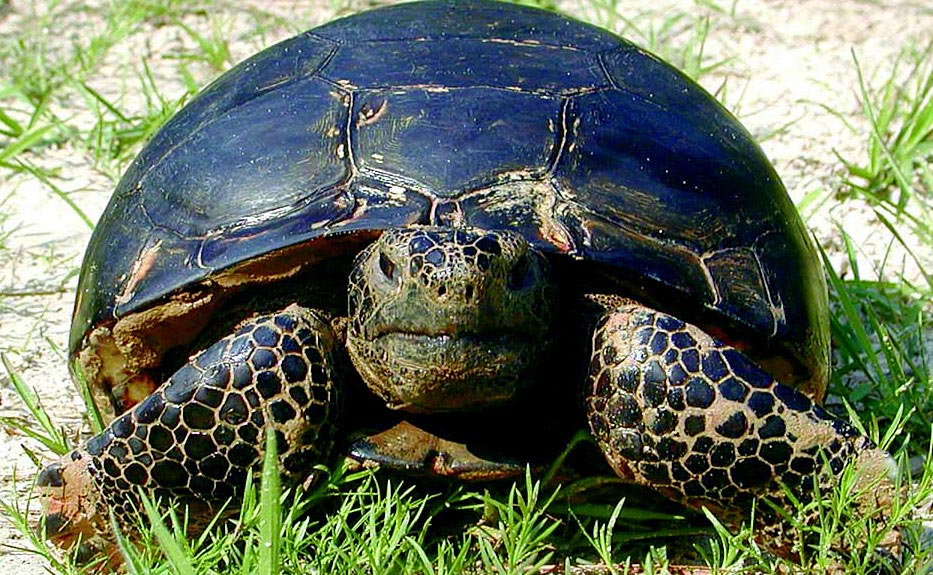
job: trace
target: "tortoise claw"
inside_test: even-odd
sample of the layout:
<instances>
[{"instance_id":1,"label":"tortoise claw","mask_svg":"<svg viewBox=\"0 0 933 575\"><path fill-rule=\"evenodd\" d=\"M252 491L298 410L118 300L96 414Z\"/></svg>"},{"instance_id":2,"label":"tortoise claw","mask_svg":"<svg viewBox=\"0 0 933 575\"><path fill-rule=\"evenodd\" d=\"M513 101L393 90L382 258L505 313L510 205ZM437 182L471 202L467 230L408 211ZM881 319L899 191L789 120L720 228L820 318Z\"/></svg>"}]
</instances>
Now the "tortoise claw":
<instances>
[{"instance_id":1,"label":"tortoise claw","mask_svg":"<svg viewBox=\"0 0 933 575\"><path fill-rule=\"evenodd\" d=\"M903 562L897 553L891 550L881 547L875 549L872 558L872 569L871 573L875 573L879 575L894 575L903 572Z\"/></svg>"}]
</instances>

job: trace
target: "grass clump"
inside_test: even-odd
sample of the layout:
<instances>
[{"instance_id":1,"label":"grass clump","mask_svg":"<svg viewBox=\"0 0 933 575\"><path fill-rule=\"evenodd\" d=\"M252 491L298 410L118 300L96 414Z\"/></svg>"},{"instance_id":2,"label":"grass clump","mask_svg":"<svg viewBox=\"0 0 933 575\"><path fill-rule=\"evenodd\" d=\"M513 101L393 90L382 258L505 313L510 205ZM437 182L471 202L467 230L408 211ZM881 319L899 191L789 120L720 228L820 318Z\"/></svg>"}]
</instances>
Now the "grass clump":
<instances>
[{"instance_id":1,"label":"grass clump","mask_svg":"<svg viewBox=\"0 0 933 575\"><path fill-rule=\"evenodd\" d=\"M933 403L929 340L933 295L933 276L928 268L933 262L933 234L930 226L933 216L933 184L930 167L933 156L933 44L924 49L906 48L877 85L867 82L857 58L854 64L862 113L867 126L867 134L860 133L853 122L845 121L855 134L866 136L865 159L842 159L846 172L836 195L843 201L859 198L870 205L877 221L888 234L887 250L871 270L860 265L862 250L842 228L841 235L849 267L845 277L838 276L826 260L831 297L835 311L831 316L832 334L839 360L834 371L833 394L843 397L885 424L896 420L901 410L906 410L905 436L919 442L913 456L922 455L927 447ZM892 270L899 262L913 271L908 278L903 271Z\"/></svg>"},{"instance_id":2,"label":"grass clump","mask_svg":"<svg viewBox=\"0 0 933 575\"><path fill-rule=\"evenodd\" d=\"M901 231L902 226L914 237L920 240L920 249L933 245L933 137L933 43L923 48L906 47L880 81L871 84L865 77L856 55L852 54L858 75L858 90L863 115L869 126L866 145L867 153L863 160L841 158L850 176L842 191L843 196L856 196L864 199L876 208L879 219L903 243ZM928 260L920 263L928 289L933 286L933 276L926 268Z\"/></svg>"}]
</instances>

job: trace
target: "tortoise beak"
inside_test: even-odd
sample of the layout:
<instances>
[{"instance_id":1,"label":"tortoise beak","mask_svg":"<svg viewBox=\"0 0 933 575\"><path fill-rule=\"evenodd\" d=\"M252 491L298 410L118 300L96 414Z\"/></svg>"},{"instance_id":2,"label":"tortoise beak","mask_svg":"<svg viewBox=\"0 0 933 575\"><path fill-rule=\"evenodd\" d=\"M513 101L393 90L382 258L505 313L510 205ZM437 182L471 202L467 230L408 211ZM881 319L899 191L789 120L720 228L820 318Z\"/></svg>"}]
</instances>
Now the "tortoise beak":
<instances>
[{"instance_id":1,"label":"tortoise beak","mask_svg":"<svg viewBox=\"0 0 933 575\"><path fill-rule=\"evenodd\" d=\"M61 487L65 484L62 475L62 466L60 462L54 462L41 470L37 477L37 481L36 483L38 487Z\"/></svg>"},{"instance_id":2,"label":"tortoise beak","mask_svg":"<svg viewBox=\"0 0 933 575\"><path fill-rule=\"evenodd\" d=\"M62 466L60 462L54 462L42 469L39 473L36 480L36 485L47 492L48 489L63 488L65 483L62 471ZM65 534L66 528L68 520L60 511L46 512L44 524L44 536L50 538L56 538ZM43 524L40 524L40 536L41 532Z\"/></svg>"}]
</instances>

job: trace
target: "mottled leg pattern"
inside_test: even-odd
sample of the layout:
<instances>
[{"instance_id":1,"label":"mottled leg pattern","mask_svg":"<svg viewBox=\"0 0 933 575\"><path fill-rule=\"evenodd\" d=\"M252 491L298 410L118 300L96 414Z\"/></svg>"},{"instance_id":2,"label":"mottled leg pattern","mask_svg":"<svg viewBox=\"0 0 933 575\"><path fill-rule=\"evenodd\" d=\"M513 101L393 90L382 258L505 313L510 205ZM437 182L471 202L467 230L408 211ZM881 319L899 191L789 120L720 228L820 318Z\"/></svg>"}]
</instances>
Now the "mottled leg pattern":
<instances>
[{"instance_id":1,"label":"mottled leg pattern","mask_svg":"<svg viewBox=\"0 0 933 575\"><path fill-rule=\"evenodd\" d=\"M135 492L139 486L160 496L213 502L237 495L249 474L259 471L263 455L264 429L270 425L276 432L281 473L286 480L299 481L306 477L313 465L324 462L331 452L338 407L338 390L334 383L334 351L337 339L328 322L314 312L293 305L279 313L246 321L232 333L193 357L152 394L73 454L47 469L39 483L48 487L67 482L66 471L77 468L97 489L72 487L77 496L96 501L96 514L105 520L108 509L124 522L136 504ZM68 517L56 517L50 509L48 520L60 532L68 530Z\"/></svg>"},{"instance_id":2,"label":"mottled leg pattern","mask_svg":"<svg viewBox=\"0 0 933 575\"><path fill-rule=\"evenodd\" d=\"M780 485L784 484L803 499L813 492L814 482L828 488L848 461L856 458L870 476L885 482L893 471L891 459L847 423L835 418L793 388L779 383L740 352L671 316L633 304L622 306L605 315L594 335L587 406L591 428L610 465L622 477L654 488L669 497L693 507L706 506L731 525L748 516L754 500L763 496L783 505L789 505ZM759 505L756 512L758 537L768 547L784 554L792 554L789 528L767 505Z\"/></svg>"}]
</instances>

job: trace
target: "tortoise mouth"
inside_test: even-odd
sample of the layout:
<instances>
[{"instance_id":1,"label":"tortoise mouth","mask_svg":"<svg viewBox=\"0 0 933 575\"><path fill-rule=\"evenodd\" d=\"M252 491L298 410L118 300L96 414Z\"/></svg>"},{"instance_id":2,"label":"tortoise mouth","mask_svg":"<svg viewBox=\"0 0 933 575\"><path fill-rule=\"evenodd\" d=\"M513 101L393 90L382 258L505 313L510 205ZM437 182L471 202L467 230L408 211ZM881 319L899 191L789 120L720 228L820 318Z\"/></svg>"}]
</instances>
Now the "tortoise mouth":
<instances>
[{"instance_id":1,"label":"tortoise mouth","mask_svg":"<svg viewBox=\"0 0 933 575\"><path fill-rule=\"evenodd\" d=\"M373 348L384 353L388 361L402 366L434 372L438 380L467 380L474 377L480 381L498 379L505 373L523 369L529 358L525 356L533 351L534 343L528 335L514 332L470 333L424 333L400 331L386 333L373 340L371 344Z\"/></svg>"},{"instance_id":2,"label":"tortoise mouth","mask_svg":"<svg viewBox=\"0 0 933 575\"><path fill-rule=\"evenodd\" d=\"M530 336L516 331L479 332L433 331L416 331L400 330L398 331L386 331L376 336L373 341L387 344L396 341L415 346L459 346L496 347L504 349L512 347L522 347L530 343Z\"/></svg>"},{"instance_id":3,"label":"tortoise mouth","mask_svg":"<svg viewBox=\"0 0 933 575\"><path fill-rule=\"evenodd\" d=\"M519 390L531 382L540 357L540 341L527 334L514 331L468 332L428 332L401 330L385 332L372 339L348 338L348 347L353 362L366 384L392 408L421 413L473 410L507 402Z\"/></svg>"},{"instance_id":4,"label":"tortoise mouth","mask_svg":"<svg viewBox=\"0 0 933 575\"><path fill-rule=\"evenodd\" d=\"M495 366L495 371L499 372L512 366L524 365L528 360L523 357L534 348L534 339L526 334L514 331L476 332L441 332L393 331L378 335L370 344L375 348L383 350L390 360L425 369L440 369L453 376L459 370L471 372L477 375L488 372L488 366Z\"/></svg>"}]
</instances>

